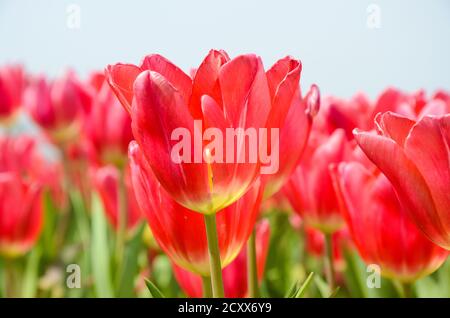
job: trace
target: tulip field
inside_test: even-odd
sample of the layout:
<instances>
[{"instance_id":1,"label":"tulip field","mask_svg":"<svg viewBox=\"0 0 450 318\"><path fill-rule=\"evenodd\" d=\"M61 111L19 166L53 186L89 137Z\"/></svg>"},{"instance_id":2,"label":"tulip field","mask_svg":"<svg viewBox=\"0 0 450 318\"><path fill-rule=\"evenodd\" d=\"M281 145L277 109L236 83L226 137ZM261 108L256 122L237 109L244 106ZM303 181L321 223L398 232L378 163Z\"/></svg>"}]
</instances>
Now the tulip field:
<instances>
[{"instance_id":1,"label":"tulip field","mask_svg":"<svg viewBox=\"0 0 450 318\"><path fill-rule=\"evenodd\" d=\"M213 48L197 58L201 62L186 69L159 52L147 52L140 61L104 59L104 65L83 77L73 68L57 76L32 71L23 63L0 64L0 298L379 298L450 298L450 88L409 90L388 86L370 98L363 87L351 97L336 96L322 89L320 77L310 85L303 84L304 77L302 56L291 56L280 50L277 62L268 64L257 52L233 54Z\"/></svg>"}]
</instances>

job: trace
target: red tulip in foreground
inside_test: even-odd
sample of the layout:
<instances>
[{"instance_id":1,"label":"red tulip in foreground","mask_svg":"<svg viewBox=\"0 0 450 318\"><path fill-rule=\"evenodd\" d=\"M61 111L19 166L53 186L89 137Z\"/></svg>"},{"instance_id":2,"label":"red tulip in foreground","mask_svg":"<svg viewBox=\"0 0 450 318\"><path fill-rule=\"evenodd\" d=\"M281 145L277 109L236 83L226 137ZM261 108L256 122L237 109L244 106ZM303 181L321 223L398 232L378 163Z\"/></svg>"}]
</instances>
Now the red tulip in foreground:
<instances>
[{"instance_id":1,"label":"red tulip in foreground","mask_svg":"<svg viewBox=\"0 0 450 318\"><path fill-rule=\"evenodd\" d=\"M113 166L106 166L98 169L95 173L95 183L103 202L107 218L116 230L119 228L120 208L119 192L120 172ZM141 213L132 188L128 169L125 174L124 186L126 187L126 198L122 198L127 206L125 210L127 212L125 216L126 220L126 227L128 231L132 231L141 219Z\"/></svg>"},{"instance_id":2,"label":"red tulip in foreground","mask_svg":"<svg viewBox=\"0 0 450 318\"><path fill-rule=\"evenodd\" d=\"M300 62L289 57L280 60L266 74L261 59L253 54L241 55L231 60L225 52L212 50L197 69L192 79L168 60L157 54L145 57L141 65L118 64L107 68L106 72L111 86L124 106L131 113L134 136L159 182L176 201L186 207L201 213L211 214L231 204L243 195L261 173L276 175L268 180L270 188L277 189L296 164L308 137L311 119L318 107L318 91L315 86L303 102L299 94ZM193 141L185 140L186 133ZM173 158L173 149L179 150ZM283 153L279 159L280 148ZM181 151L180 142L184 145Z\"/></svg>"},{"instance_id":3,"label":"red tulip in foreground","mask_svg":"<svg viewBox=\"0 0 450 318\"><path fill-rule=\"evenodd\" d=\"M248 296L247 269L247 253L244 247L234 261L224 268L223 272L223 276L225 293L225 297L230 298L242 298ZM269 244L270 230L268 221L263 221L256 226L256 242L257 264L258 279L261 280L263 277L265 264L267 256ZM180 286L189 297L199 298L205 295L202 289L202 278L174 264L173 267L175 276Z\"/></svg>"},{"instance_id":4,"label":"red tulip in foreground","mask_svg":"<svg viewBox=\"0 0 450 318\"><path fill-rule=\"evenodd\" d=\"M202 215L186 208L174 201L156 179L140 147L137 143L131 142L129 151L131 162L131 170L133 187L135 191L136 197L141 209L146 215L149 225L156 240L172 261L182 268L203 276L210 277L210 268L208 258L208 247L204 219ZM243 197L232 205L218 212L216 216L217 220L218 241L220 253L221 266L224 267L234 260L248 238L254 226L262 195L258 181Z\"/></svg>"},{"instance_id":5,"label":"red tulip in foreground","mask_svg":"<svg viewBox=\"0 0 450 318\"><path fill-rule=\"evenodd\" d=\"M25 85L25 81L24 74L22 67L18 65L8 65L0 68L0 123L5 122L9 122L14 116L21 105L22 101L22 93Z\"/></svg>"},{"instance_id":6,"label":"red tulip in foreground","mask_svg":"<svg viewBox=\"0 0 450 318\"><path fill-rule=\"evenodd\" d=\"M334 168L336 190L340 198L342 209L354 242L360 254L367 264L375 264L380 266L382 274L388 277L397 279L403 282L411 282L433 272L444 262L448 255L447 251L434 244L424 236L408 217L408 207L400 204L393 187L386 177L380 173L374 174L358 163L344 163Z\"/></svg>"},{"instance_id":7,"label":"red tulip in foreground","mask_svg":"<svg viewBox=\"0 0 450 318\"><path fill-rule=\"evenodd\" d=\"M372 160L391 182L406 212L427 237L440 246L446 249L450 249L450 123L450 114L438 116L425 116L417 121L412 120L394 113L387 112L379 115L376 119L378 129L381 135L365 132L355 131L355 137L358 143L367 156Z\"/></svg>"},{"instance_id":8,"label":"red tulip in foreground","mask_svg":"<svg viewBox=\"0 0 450 318\"><path fill-rule=\"evenodd\" d=\"M14 172L0 172L0 254L7 257L14 257L22 255L33 247L37 240L41 231L43 215L41 204L41 187L36 183L24 182L18 174Z\"/></svg>"}]
</instances>

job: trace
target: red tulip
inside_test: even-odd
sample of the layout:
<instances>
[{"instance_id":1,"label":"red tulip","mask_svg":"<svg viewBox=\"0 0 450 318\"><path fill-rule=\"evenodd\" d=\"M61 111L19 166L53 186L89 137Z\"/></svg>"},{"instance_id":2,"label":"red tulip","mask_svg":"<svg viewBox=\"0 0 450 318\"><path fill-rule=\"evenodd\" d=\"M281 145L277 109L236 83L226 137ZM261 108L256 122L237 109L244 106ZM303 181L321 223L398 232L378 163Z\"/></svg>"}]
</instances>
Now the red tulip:
<instances>
[{"instance_id":1,"label":"red tulip","mask_svg":"<svg viewBox=\"0 0 450 318\"><path fill-rule=\"evenodd\" d=\"M34 164L33 164L36 159L36 140L30 136L24 135L11 137L9 136L0 136L0 172L10 171L11 172L15 172L19 175L29 177L30 174L33 174Z\"/></svg>"},{"instance_id":2,"label":"red tulip","mask_svg":"<svg viewBox=\"0 0 450 318\"><path fill-rule=\"evenodd\" d=\"M24 87L25 82L24 73L22 67L18 65L11 65L0 68L0 122L5 121L9 121L14 115L18 109L22 102L22 94Z\"/></svg>"},{"instance_id":3,"label":"red tulip","mask_svg":"<svg viewBox=\"0 0 450 318\"><path fill-rule=\"evenodd\" d=\"M352 131L355 127L364 128L369 128L372 123L373 118L371 116L373 105L364 94L360 93L348 100L341 99L329 96L330 97L325 98L321 106L321 110L314 123L314 130L319 131L328 135L333 133L337 129L344 129L345 132L348 139L353 139Z\"/></svg>"},{"instance_id":4,"label":"red tulip","mask_svg":"<svg viewBox=\"0 0 450 318\"><path fill-rule=\"evenodd\" d=\"M337 198L333 186L332 180L329 171L329 166L346 160L351 155L351 150L346 138L345 133L342 129L338 129L326 140L316 148L312 145L313 150L308 155L299 165L285 186L283 190L292 207L303 219L306 225L320 230L325 233L332 233L341 228L344 222L340 212Z\"/></svg>"},{"instance_id":5,"label":"red tulip","mask_svg":"<svg viewBox=\"0 0 450 318\"><path fill-rule=\"evenodd\" d=\"M388 88L380 94L376 101L372 103L364 94L358 94L348 100L337 98L331 96L324 98L321 107L321 111L315 120L314 129L315 133L320 132L326 135L330 134L335 130L340 128L344 129L349 140L353 139L353 129L356 128L366 130L372 129L374 117L380 112L392 111L411 118L420 118L426 115L441 115L450 112L450 99L447 98L446 92L442 91L437 92L432 98L428 98L423 90L410 94L406 93L394 88Z\"/></svg>"},{"instance_id":6,"label":"red tulip","mask_svg":"<svg viewBox=\"0 0 450 318\"><path fill-rule=\"evenodd\" d=\"M374 174L358 163L340 164L334 171L336 189L341 200L343 213L345 217L354 242L360 254L367 264L379 264L382 274L388 277L393 277L405 282L410 282L429 274L435 270L444 262L448 255L447 251L429 241L408 218L408 207L403 207L400 203L391 184L383 174Z\"/></svg>"},{"instance_id":7,"label":"red tulip","mask_svg":"<svg viewBox=\"0 0 450 318\"><path fill-rule=\"evenodd\" d=\"M45 158L38 150L38 140L34 137L26 135L13 136L15 137L5 136L0 136L0 172L13 172L20 176L24 181L36 182L40 184L51 192L52 197L57 205L62 208L66 203L66 196L62 188L61 182L63 175L62 166L57 162L53 162Z\"/></svg>"},{"instance_id":8,"label":"red tulip","mask_svg":"<svg viewBox=\"0 0 450 318\"><path fill-rule=\"evenodd\" d=\"M95 173L95 184L103 202L107 218L116 230L119 226L119 199L118 192L119 180L120 178L118 169L113 166L106 166L98 169ZM127 207L126 222L128 231L132 231L141 219L141 213L132 188L129 174L127 168L125 176L126 197Z\"/></svg>"},{"instance_id":9,"label":"red tulip","mask_svg":"<svg viewBox=\"0 0 450 318\"><path fill-rule=\"evenodd\" d=\"M41 229L43 216L41 204L41 190L37 183L32 183L24 182L18 174L14 172L0 172L0 254L10 257L14 257L19 256L27 252L36 242L39 236Z\"/></svg>"},{"instance_id":10,"label":"red tulip","mask_svg":"<svg viewBox=\"0 0 450 318\"><path fill-rule=\"evenodd\" d=\"M450 106L450 93L446 91L442 90L440 90L436 92L433 97L433 100L441 100L445 102L448 106L449 108Z\"/></svg>"},{"instance_id":11,"label":"red tulip","mask_svg":"<svg viewBox=\"0 0 450 318\"><path fill-rule=\"evenodd\" d=\"M416 122L415 121L390 112L379 115L376 120L381 136L371 133L355 131L355 137L358 143L369 159L373 161L392 183L400 200L406 211L419 228L435 243L446 249L450 249L450 150L450 115L438 116L426 116Z\"/></svg>"},{"instance_id":12,"label":"red tulip","mask_svg":"<svg viewBox=\"0 0 450 318\"><path fill-rule=\"evenodd\" d=\"M246 248L244 247L234 261L231 262L228 266L223 269L223 276L225 293L225 297L230 298L242 298L247 296L247 257ZM262 221L256 228L256 242L257 264L258 279L261 281L263 277L265 264L268 252L270 231L269 224L267 221ZM190 297L199 298L203 296L202 289L202 282L201 277L183 269L175 264L173 266L175 277L183 291Z\"/></svg>"},{"instance_id":13,"label":"red tulip","mask_svg":"<svg viewBox=\"0 0 450 318\"><path fill-rule=\"evenodd\" d=\"M149 225L156 240L171 260L179 266L198 274L208 276L210 271L204 217L200 214L186 208L174 201L165 189L159 184L150 167L140 147L136 142L131 142L129 150L129 156L131 160L131 173L133 186L139 206L146 215ZM248 238L253 228L259 209L262 192L257 181L244 196L232 205L218 212L216 216L220 255L222 267L227 266L237 255Z\"/></svg>"},{"instance_id":14,"label":"red tulip","mask_svg":"<svg viewBox=\"0 0 450 318\"><path fill-rule=\"evenodd\" d=\"M419 103L423 103L423 106L416 106L418 117L419 119L427 115L444 115L450 112L450 96L443 91L439 91L429 100L424 100Z\"/></svg>"},{"instance_id":15,"label":"red tulip","mask_svg":"<svg viewBox=\"0 0 450 318\"><path fill-rule=\"evenodd\" d=\"M374 106L371 116L371 120L380 112L393 111L402 114L406 116L415 116L415 102L414 98L403 92L395 88L388 88L379 96Z\"/></svg>"},{"instance_id":16,"label":"red tulip","mask_svg":"<svg viewBox=\"0 0 450 318\"><path fill-rule=\"evenodd\" d=\"M113 164L119 167L123 167L126 164L128 144L133 138L131 128L131 120L127 112L121 106L108 84L104 79L104 75L93 74L91 81L91 85L96 86L96 90L93 94L93 104L88 118L86 131L87 135L93 146L100 162L104 164Z\"/></svg>"},{"instance_id":17,"label":"red tulip","mask_svg":"<svg viewBox=\"0 0 450 318\"><path fill-rule=\"evenodd\" d=\"M25 91L24 98L24 105L28 110L35 122L45 130L54 142L64 144L74 139L79 133L81 122L80 122L83 109L84 96L80 84L75 78L73 73L68 73L63 77L49 84L43 77L38 78L33 81Z\"/></svg>"},{"instance_id":18,"label":"red tulip","mask_svg":"<svg viewBox=\"0 0 450 318\"><path fill-rule=\"evenodd\" d=\"M136 140L160 183L177 202L190 209L207 214L213 213L231 204L246 192L263 169L260 157L253 161L249 160L253 149L245 142L222 141L217 148L226 148L222 155L228 152L245 154L245 162L240 162L233 156L231 162L218 154L216 148L213 154L198 149L203 145L207 150L217 140L213 136L210 143L204 146L201 137L203 132L213 130L225 137L227 128L256 129L279 128L280 142L269 130L267 138L272 138L267 154L274 155L280 148L281 158L274 161L276 175L266 180L270 193L277 189L295 165L307 139L312 116L317 109L318 91L315 86L310 94L302 103L298 88L301 66L300 62L288 57L277 62L271 70L265 72L260 58L254 55L243 55L231 60L225 52L212 50L196 70L193 79L160 55L148 55L139 66L119 64L107 68L106 73L111 86L124 106L131 114L133 131ZM201 135L197 144L187 146L186 154L177 154L189 160L174 163L172 151L177 144L171 137L176 128L181 128L192 136ZM285 154L288 147L291 154Z\"/></svg>"}]
</instances>

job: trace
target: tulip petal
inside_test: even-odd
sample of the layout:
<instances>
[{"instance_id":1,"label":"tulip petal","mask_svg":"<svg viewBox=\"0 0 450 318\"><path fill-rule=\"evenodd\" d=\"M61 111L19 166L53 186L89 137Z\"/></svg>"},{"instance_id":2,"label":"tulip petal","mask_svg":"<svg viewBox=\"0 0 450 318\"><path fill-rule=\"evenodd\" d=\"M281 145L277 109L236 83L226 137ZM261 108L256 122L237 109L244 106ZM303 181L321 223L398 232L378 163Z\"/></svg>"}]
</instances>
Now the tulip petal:
<instances>
[{"instance_id":1,"label":"tulip petal","mask_svg":"<svg viewBox=\"0 0 450 318\"><path fill-rule=\"evenodd\" d=\"M202 118L201 103L201 99L203 95L208 95L215 100L216 103L221 104L222 100L218 78L221 67L230 60L224 51L211 50L197 70L193 81L192 92L189 105L192 116L197 119Z\"/></svg>"},{"instance_id":2,"label":"tulip petal","mask_svg":"<svg viewBox=\"0 0 450 318\"><path fill-rule=\"evenodd\" d=\"M358 163L343 163L333 173L337 194L340 199L341 207L352 235L353 240L366 263L374 263L379 265L383 274L407 282L429 274L438 268L448 255L446 251L434 244L424 236L412 222L403 209L395 193L393 186L383 174L369 172L365 167Z\"/></svg>"},{"instance_id":3,"label":"tulip petal","mask_svg":"<svg viewBox=\"0 0 450 318\"><path fill-rule=\"evenodd\" d=\"M447 246L450 245L450 205L450 115L438 117L425 116L413 127L405 144L405 154L412 160L424 179L431 193L437 211L440 217L440 221L445 229L447 234Z\"/></svg>"},{"instance_id":4,"label":"tulip petal","mask_svg":"<svg viewBox=\"0 0 450 318\"><path fill-rule=\"evenodd\" d=\"M368 185L371 181L371 175L361 164L352 162L353 163L342 163L337 166L333 166L330 170L333 179L333 183L342 213L352 235L353 240L357 246L362 257L366 260L370 258L370 254L367 253L368 250L376 252L377 236L373 231L374 227L370 225L371 220L366 217L371 213L366 211L374 207L367 206L369 193L361 189L369 189Z\"/></svg>"},{"instance_id":5,"label":"tulip petal","mask_svg":"<svg viewBox=\"0 0 450 318\"><path fill-rule=\"evenodd\" d=\"M233 127L240 127L244 128L251 127L257 128L265 126L270 109L270 96L268 86L261 59L253 54L239 56L224 65L220 70L219 79L222 95L223 105L226 118L231 123Z\"/></svg>"},{"instance_id":6,"label":"tulip petal","mask_svg":"<svg viewBox=\"0 0 450 318\"><path fill-rule=\"evenodd\" d=\"M172 148L178 141L171 140L172 133L178 128L188 132L192 156L194 152L194 143L192 139L194 135L194 126L193 119L181 95L171 83L160 74L152 71L145 71L136 79L134 87L135 97L135 102L132 114L132 123L133 133L155 174L158 179L165 188L179 203L189 206L195 206L194 202L209 200L205 195L209 195L208 191L209 187L206 167L204 163L185 162L177 163L172 156Z\"/></svg>"},{"instance_id":7,"label":"tulip petal","mask_svg":"<svg viewBox=\"0 0 450 318\"><path fill-rule=\"evenodd\" d=\"M416 122L403 116L390 112L382 113L377 114L375 120L377 124L382 131L384 135L396 141L399 146L403 147L405 140L408 135L410 130Z\"/></svg>"},{"instance_id":8,"label":"tulip petal","mask_svg":"<svg viewBox=\"0 0 450 318\"><path fill-rule=\"evenodd\" d=\"M178 67L167 59L162 56L158 54L151 54L144 58L141 64L141 70L148 70L156 72L160 74L170 82L172 86L176 88L183 98L186 104L188 104L190 97L192 89L192 82L191 78Z\"/></svg>"},{"instance_id":9,"label":"tulip petal","mask_svg":"<svg viewBox=\"0 0 450 318\"><path fill-rule=\"evenodd\" d=\"M131 107L133 98L133 86L134 82L137 77L141 72L140 68L134 65L130 64L118 64L114 65L108 65L105 71L106 77L108 82L112 89L124 108L129 112L131 111Z\"/></svg>"},{"instance_id":10,"label":"tulip petal","mask_svg":"<svg viewBox=\"0 0 450 318\"><path fill-rule=\"evenodd\" d=\"M438 214L435 208L432 196L424 179L416 167L407 157L404 153L402 148L394 141L385 137L359 131L354 131L356 141L364 152L378 167L387 177L391 182L396 190L397 196L419 228L433 241L442 246L442 238L445 232Z\"/></svg>"},{"instance_id":11,"label":"tulip petal","mask_svg":"<svg viewBox=\"0 0 450 318\"><path fill-rule=\"evenodd\" d=\"M282 127L287 114L293 102L294 95L295 96L299 97L299 83L302 66L301 62L288 56L278 61L272 68L267 71L267 79L272 100L272 106L268 121L268 126L280 128Z\"/></svg>"}]
</instances>

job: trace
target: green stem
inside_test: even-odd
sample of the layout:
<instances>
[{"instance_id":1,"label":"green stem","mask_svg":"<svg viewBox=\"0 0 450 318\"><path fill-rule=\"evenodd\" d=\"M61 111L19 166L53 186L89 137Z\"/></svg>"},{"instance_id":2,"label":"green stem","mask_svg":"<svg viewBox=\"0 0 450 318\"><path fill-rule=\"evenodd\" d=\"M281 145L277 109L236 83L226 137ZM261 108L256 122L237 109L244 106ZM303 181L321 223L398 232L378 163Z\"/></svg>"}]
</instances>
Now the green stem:
<instances>
[{"instance_id":1,"label":"green stem","mask_svg":"<svg viewBox=\"0 0 450 318\"><path fill-rule=\"evenodd\" d=\"M401 283L402 291L402 297L405 298L412 298L413 296L413 288L412 283L408 283L404 282L406 283Z\"/></svg>"},{"instance_id":2,"label":"green stem","mask_svg":"<svg viewBox=\"0 0 450 318\"><path fill-rule=\"evenodd\" d=\"M208 215L205 214L204 217L207 238L208 244L209 257L211 278L212 289L214 298L224 298L224 291L222 277L222 272L221 265L220 254L216 224L216 214Z\"/></svg>"},{"instance_id":3,"label":"green stem","mask_svg":"<svg viewBox=\"0 0 450 318\"><path fill-rule=\"evenodd\" d=\"M15 269L15 264L13 260L9 259L5 259L5 264L4 262L5 268L5 297L8 298L13 298L17 296L16 293L17 293L16 286L16 278L17 280Z\"/></svg>"},{"instance_id":4,"label":"green stem","mask_svg":"<svg viewBox=\"0 0 450 318\"><path fill-rule=\"evenodd\" d=\"M335 289L335 273L334 268L333 249L332 234L326 232L325 236L325 240L326 258L325 267L327 279L328 284L331 292Z\"/></svg>"},{"instance_id":5,"label":"green stem","mask_svg":"<svg viewBox=\"0 0 450 318\"><path fill-rule=\"evenodd\" d=\"M247 245L247 265L248 287L249 295L251 298L255 298L259 297L258 279L257 270L256 242L256 237L255 230L253 230L249 238Z\"/></svg>"},{"instance_id":6,"label":"green stem","mask_svg":"<svg viewBox=\"0 0 450 318\"><path fill-rule=\"evenodd\" d=\"M115 253L117 267L116 272L118 277L117 281L119 285L120 280L120 276L122 271L122 266L124 254L125 243L125 239L127 224L127 201L125 181L125 173L124 169L119 169L118 190L118 225L116 241L116 255Z\"/></svg>"},{"instance_id":7,"label":"green stem","mask_svg":"<svg viewBox=\"0 0 450 318\"><path fill-rule=\"evenodd\" d=\"M58 220L55 243L55 250L60 250L64 244L69 225L71 209L71 203L69 199L64 208ZM71 189L71 174L69 162L69 159L67 155L67 151L65 148L61 148L62 157L63 177L63 188L66 193L70 193Z\"/></svg>"},{"instance_id":8,"label":"green stem","mask_svg":"<svg viewBox=\"0 0 450 318\"><path fill-rule=\"evenodd\" d=\"M206 298L211 298L212 296L211 278L208 276L202 276L202 283L203 297Z\"/></svg>"}]
</instances>

